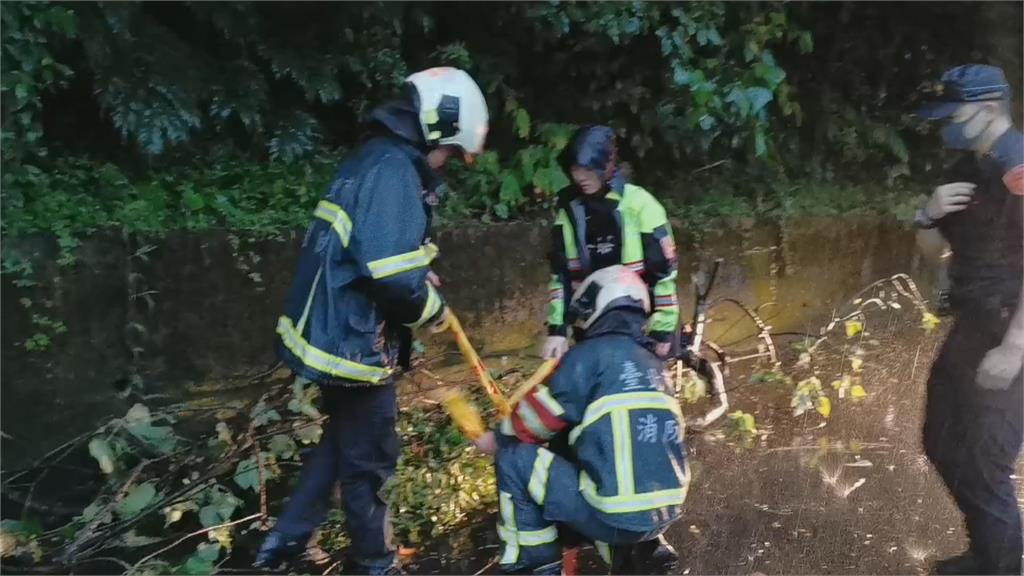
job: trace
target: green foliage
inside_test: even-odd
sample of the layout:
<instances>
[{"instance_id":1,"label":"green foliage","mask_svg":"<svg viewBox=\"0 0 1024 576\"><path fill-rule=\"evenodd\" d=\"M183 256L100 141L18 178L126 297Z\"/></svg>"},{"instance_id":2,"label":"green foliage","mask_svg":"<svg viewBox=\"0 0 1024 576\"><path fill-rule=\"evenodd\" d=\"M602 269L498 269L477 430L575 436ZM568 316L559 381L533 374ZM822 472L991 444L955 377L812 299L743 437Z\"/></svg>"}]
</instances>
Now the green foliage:
<instances>
[{"instance_id":1,"label":"green foliage","mask_svg":"<svg viewBox=\"0 0 1024 576\"><path fill-rule=\"evenodd\" d=\"M397 3L308 5L187 3L7 3L3 6L3 208L5 240L40 231L55 234L65 264L83 235L110 227L145 233L221 227L268 235L305 225L341 154L320 151L354 144L369 106L393 94L409 71L443 63L469 69L484 88L492 114L489 149L473 166L451 169L452 196L442 212L447 219L512 219L544 211L567 181L555 160L573 124L611 124L620 136L622 156L635 163L639 180L694 225L713 219L804 213L844 214L856 209L910 216L907 183L935 167L937 139L924 135L907 114L922 84L951 64L977 60L978 49L1006 69L1014 86L1020 82L1020 6L936 4L911 10L898 4L694 3L510 3L494 5ZM990 31L981 41L947 36L949 20ZM31 283L31 272L6 250L3 271ZM32 349L46 348L54 334L40 330Z\"/></svg>"},{"instance_id":2,"label":"green foliage","mask_svg":"<svg viewBox=\"0 0 1024 576\"><path fill-rule=\"evenodd\" d=\"M707 385L703 379L697 376L696 372L692 370L688 370L683 374L681 383L677 383L677 387L681 388L679 396L689 404L695 403L702 398L707 397Z\"/></svg>"},{"instance_id":3,"label":"green foliage","mask_svg":"<svg viewBox=\"0 0 1024 576\"><path fill-rule=\"evenodd\" d=\"M491 151L480 154L470 166L456 165L451 168L451 179L455 187L452 194L443 208L443 215L450 220L483 213L485 220L493 215L502 220L521 216L529 210L551 206L557 192L570 183L558 161L558 155L571 136L574 127L563 124L547 124L538 126L535 133L531 132L528 116L524 109L511 105L508 113L515 118L519 128L518 137L523 140L521 148L513 155L503 161L498 153Z\"/></svg>"},{"instance_id":4,"label":"green foliage","mask_svg":"<svg viewBox=\"0 0 1024 576\"><path fill-rule=\"evenodd\" d=\"M817 410L823 417L828 418L831 413L831 400L824 394L821 382L817 377L812 376L798 382L793 392L791 400L791 404L794 416L799 416L809 410Z\"/></svg>"},{"instance_id":5,"label":"green foliage","mask_svg":"<svg viewBox=\"0 0 1024 576\"><path fill-rule=\"evenodd\" d=\"M56 61L54 52L78 35L78 21L73 11L64 6L39 2L10 2L0 5L0 20L2 24L2 56L4 64L0 79L0 93L3 99L3 119L0 131L0 144L4 164L19 162L23 159L47 154L42 125L43 96L66 86L73 73L68 66Z\"/></svg>"},{"instance_id":6,"label":"green foliage","mask_svg":"<svg viewBox=\"0 0 1024 576\"><path fill-rule=\"evenodd\" d=\"M440 411L429 412L407 411L400 418L399 429L403 442L403 451L396 474L389 482L386 491L395 513L394 524L396 533L402 541L417 544L451 529L467 519L471 514L489 509L497 500L492 460L482 456L463 439L456 426Z\"/></svg>"},{"instance_id":7,"label":"green foliage","mask_svg":"<svg viewBox=\"0 0 1024 576\"><path fill-rule=\"evenodd\" d=\"M282 463L299 464L298 446L314 440L306 430L319 429L322 419L300 406L312 398L308 383L279 382L258 400L225 402L212 411L207 406L173 405L159 409L136 403L125 416L108 421L70 448L87 451L98 463L98 494L79 516L65 526L49 531L45 541L35 539L44 530L34 524L3 522L0 537L26 564L70 561L60 556L65 549L81 550L71 561L83 560L101 549L113 557L133 557L125 548L157 550L156 544L168 541L168 531L188 533L200 528L209 529L208 539L190 553L184 547L195 544L195 540L144 562L134 573L210 574L231 554L234 537L257 526L244 523L224 526L258 512L262 495L269 494L271 511L276 512L294 474L282 472ZM420 542L456 527L472 514L485 511L497 502L492 462L468 445L442 410L415 408L401 411L398 426L405 445L395 478L384 488L393 510L396 532L403 542ZM332 513L324 532L323 547L334 550L348 545L343 513ZM44 467L54 465L77 451L67 449L40 464ZM170 437L178 449L169 453L162 449ZM168 428L168 434L151 432L155 428ZM89 542L103 542L101 547L85 546ZM246 431L234 436L230 430Z\"/></svg>"},{"instance_id":8,"label":"green foliage","mask_svg":"<svg viewBox=\"0 0 1024 576\"><path fill-rule=\"evenodd\" d=\"M157 497L157 493L156 488L152 482L145 482L130 487L126 495L120 502L116 510L118 515L124 519L130 519L136 517L148 507Z\"/></svg>"},{"instance_id":9,"label":"green foliage","mask_svg":"<svg viewBox=\"0 0 1024 576\"><path fill-rule=\"evenodd\" d=\"M727 434L740 441L742 447L750 447L758 433L755 419L753 415L739 410L727 414Z\"/></svg>"},{"instance_id":10,"label":"green foliage","mask_svg":"<svg viewBox=\"0 0 1024 576\"><path fill-rule=\"evenodd\" d=\"M324 155L302 164L275 163L258 165L230 159L168 170L134 179L112 164L97 165L82 159L61 159L52 164L52 171L43 171L31 166L14 174L5 174L2 200L4 237L21 237L36 233L53 233L61 250L60 262L70 263L80 237L105 228L116 227L125 232L151 234L169 231L224 227L257 236L274 236L306 225L317 200L321 197L336 167L337 158ZM25 259L8 251L4 255L4 270L29 279L32 269Z\"/></svg>"}]
</instances>

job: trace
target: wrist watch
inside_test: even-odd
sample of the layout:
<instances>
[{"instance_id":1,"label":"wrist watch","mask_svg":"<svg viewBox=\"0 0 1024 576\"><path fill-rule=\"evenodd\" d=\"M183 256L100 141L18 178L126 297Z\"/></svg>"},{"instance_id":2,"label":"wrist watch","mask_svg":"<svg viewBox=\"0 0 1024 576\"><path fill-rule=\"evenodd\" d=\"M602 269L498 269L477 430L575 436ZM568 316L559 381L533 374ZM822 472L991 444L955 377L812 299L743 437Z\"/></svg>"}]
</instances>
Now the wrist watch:
<instances>
[{"instance_id":1,"label":"wrist watch","mask_svg":"<svg viewBox=\"0 0 1024 576\"><path fill-rule=\"evenodd\" d=\"M922 207L915 212L914 224L917 229L934 229L937 225L937 221L928 216Z\"/></svg>"}]
</instances>

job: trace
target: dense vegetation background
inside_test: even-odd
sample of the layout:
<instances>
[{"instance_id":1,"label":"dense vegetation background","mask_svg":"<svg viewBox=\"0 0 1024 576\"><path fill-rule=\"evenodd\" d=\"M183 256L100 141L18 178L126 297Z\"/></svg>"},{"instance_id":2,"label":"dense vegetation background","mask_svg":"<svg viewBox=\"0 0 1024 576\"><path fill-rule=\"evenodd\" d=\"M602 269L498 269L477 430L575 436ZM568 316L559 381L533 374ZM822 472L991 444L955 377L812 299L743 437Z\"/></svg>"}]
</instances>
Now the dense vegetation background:
<instances>
[{"instance_id":1,"label":"dense vegetation background","mask_svg":"<svg viewBox=\"0 0 1024 576\"><path fill-rule=\"evenodd\" d=\"M20 253L18 240L42 232L57 238L60 264L72 263L76 246L88 234L102 230L147 237L173 230L231 229L230 237L275 235L304 226L345 150L358 143L363 115L417 69L446 63L468 69L484 87L493 117L488 150L471 166L449 167L450 196L440 216L449 222L547 217L553 194L567 182L554 159L578 123L608 123L618 130L634 179L654 191L677 217L697 227L724 217L777 217L792 214L906 214L942 162L938 140L909 115L926 87L948 67L970 61L1003 66L1017 95L1021 91L1024 3L762 3L720 2L678 3L408 3L0 2L0 73L3 269L21 289L33 286L33 255ZM195 405L136 405L60 446L27 470L6 471L2 495L20 504L20 521L8 507L0 527L0 555L6 568L63 574L88 562L131 574L211 574L229 559L236 535L246 568L255 538L291 478L302 447L316 441L320 432L314 387L279 384L255 399L200 407L201 421ZM442 412L403 411L400 427L405 449L391 498L401 541L417 546L495 504L491 466L470 450ZM16 345L31 353L46 350L67 327L54 313L50 285L16 293L35 333ZM794 377L772 371L750 380L790 385L794 414L832 412L828 390L816 376ZM842 349L839 364L851 361L852 371L830 384L839 398L862 399L861 356ZM328 552L346 546L343 518L334 512L321 540ZM749 443L757 432L752 414L734 411L727 428ZM133 292L140 274L127 267L128 298L140 309L153 306L148 290ZM936 323L919 296L903 306L921 313L926 330ZM842 325L848 339L866 334L856 312ZM85 468L61 468L87 451L99 469ZM139 241L131 259L143 261L154 245ZM56 493L62 508L38 506L45 492ZM810 370L810 350L802 350L795 374ZM907 295L888 279L868 288ZM130 313L124 331L146 332ZM695 380L684 391L688 403L698 400ZM206 436L187 439L184 430L206 430Z\"/></svg>"},{"instance_id":2,"label":"dense vegetation background","mask_svg":"<svg viewBox=\"0 0 1024 576\"><path fill-rule=\"evenodd\" d=\"M609 123L618 130L635 179L661 195L675 214L695 222L719 216L863 210L897 213L920 188L939 158L936 142L909 115L922 88L953 64L984 61L1004 67L1018 93L1021 85L1022 11L1021 3L558 3L35 3L11 1L2 3L2 65L3 233L8 238L40 231L54 232L67 250L85 233L109 227L141 232L219 227L266 233L303 225L343 151L358 141L361 118L375 102L392 94L410 71L446 63L468 69L486 89L493 119L489 150L472 168L454 167L449 174L453 195L443 214L446 218L507 219L543 214L553 192L566 182L553 160L575 123Z\"/></svg>"}]
</instances>

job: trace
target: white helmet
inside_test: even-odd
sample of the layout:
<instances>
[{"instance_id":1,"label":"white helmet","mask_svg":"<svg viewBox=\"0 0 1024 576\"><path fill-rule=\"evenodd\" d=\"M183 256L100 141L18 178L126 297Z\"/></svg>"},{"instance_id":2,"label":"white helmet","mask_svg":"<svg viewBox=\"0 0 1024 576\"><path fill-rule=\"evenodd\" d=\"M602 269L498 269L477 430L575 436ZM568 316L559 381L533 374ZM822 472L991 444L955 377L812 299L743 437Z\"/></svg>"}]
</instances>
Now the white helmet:
<instances>
[{"instance_id":1,"label":"white helmet","mask_svg":"<svg viewBox=\"0 0 1024 576\"><path fill-rule=\"evenodd\" d=\"M589 275L574 293L571 302L571 308L584 329L588 329L603 313L615 308L624 307L642 308L645 313L650 313L651 308L648 287L636 273L621 265L615 265L597 271Z\"/></svg>"},{"instance_id":2,"label":"white helmet","mask_svg":"<svg viewBox=\"0 0 1024 576\"><path fill-rule=\"evenodd\" d=\"M464 71L453 67L436 67L412 74L406 81L415 87L419 98L419 119L428 146L457 145L466 153L475 154L482 152L487 134L489 117L486 101L479 87L470 75Z\"/></svg>"}]
</instances>

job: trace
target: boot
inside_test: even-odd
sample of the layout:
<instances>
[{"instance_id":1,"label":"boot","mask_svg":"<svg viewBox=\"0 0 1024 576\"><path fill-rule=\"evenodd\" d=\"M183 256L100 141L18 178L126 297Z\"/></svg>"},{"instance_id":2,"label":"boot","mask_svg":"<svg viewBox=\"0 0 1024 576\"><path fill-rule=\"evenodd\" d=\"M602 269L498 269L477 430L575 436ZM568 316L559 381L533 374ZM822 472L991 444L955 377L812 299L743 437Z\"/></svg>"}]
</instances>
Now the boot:
<instances>
[{"instance_id":1,"label":"boot","mask_svg":"<svg viewBox=\"0 0 1024 576\"><path fill-rule=\"evenodd\" d=\"M264 540L259 549L253 564L255 569L272 570L277 569L298 557L305 550L305 539L289 539L279 532L271 531Z\"/></svg>"},{"instance_id":2,"label":"boot","mask_svg":"<svg viewBox=\"0 0 1024 576\"><path fill-rule=\"evenodd\" d=\"M634 574L672 574L678 566L679 558L678 554L662 535L656 538L634 545L632 553L632 566Z\"/></svg>"},{"instance_id":3,"label":"boot","mask_svg":"<svg viewBox=\"0 0 1024 576\"><path fill-rule=\"evenodd\" d=\"M932 573L938 576L967 575L979 574L982 573L982 563L970 550L959 555L941 560L935 562L932 567Z\"/></svg>"}]
</instances>

